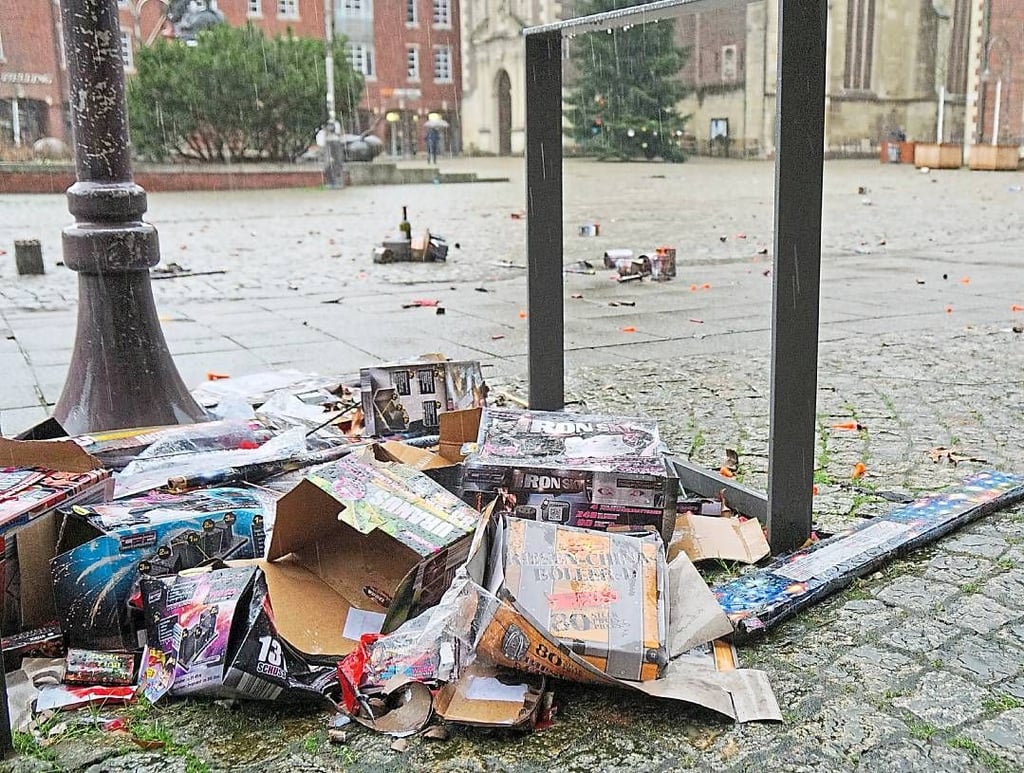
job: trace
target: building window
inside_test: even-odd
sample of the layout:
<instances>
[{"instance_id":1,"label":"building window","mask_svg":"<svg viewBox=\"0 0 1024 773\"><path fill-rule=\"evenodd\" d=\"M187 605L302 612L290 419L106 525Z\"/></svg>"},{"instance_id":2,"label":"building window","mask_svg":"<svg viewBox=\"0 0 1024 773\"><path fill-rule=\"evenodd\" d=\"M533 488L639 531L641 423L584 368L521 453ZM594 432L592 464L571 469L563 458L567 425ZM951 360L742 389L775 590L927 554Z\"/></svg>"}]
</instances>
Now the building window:
<instances>
[{"instance_id":1,"label":"building window","mask_svg":"<svg viewBox=\"0 0 1024 773\"><path fill-rule=\"evenodd\" d=\"M406 0L406 23L410 25L414 25L418 24L418 19L417 0Z\"/></svg>"},{"instance_id":2,"label":"building window","mask_svg":"<svg viewBox=\"0 0 1024 773\"><path fill-rule=\"evenodd\" d=\"M433 24L436 26L444 26L446 27L451 25L451 7L450 0L433 0Z\"/></svg>"},{"instance_id":3,"label":"building window","mask_svg":"<svg viewBox=\"0 0 1024 773\"><path fill-rule=\"evenodd\" d=\"M278 18L293 19L298 19L299 15L298 0L278 0L277 9L277 14Z\"/></svg>"},{"instance_id":4,"label":"building window","mask_svg":"<svg viewBox=\"0 0 1024 773\"><path fill-rule=\"evenodd\" d=\"M247 16L251 18L257 18L262 17L262 0L248 0L247 9Z\"/></svg>"},{"instance_id":5,"label":"building window","mask_svg":"<svg viewBox=\"0 0 1024 773\"><path fill-rule=\"evenodd\" d=\"M452 55L450 46L434 46L434 81L448 83L452 82Z\"/></svg>"},{"instance_id":6,"label":"building window","mask_svg":"<svg viewBox=\"0 0 1024 773\"><path fill-rule=\"evenodd\" d=\"M845 58L844 87L853 90L867 90L871 88L875 10L875 0L848 0L847 17L847 32Z\"/></svg>"},{"instance_id":7,"label":"building window","mask_svg":"<svg viewBox=\"0 0 1024 773\"><path fill-rule=\"evenodd\" d=\"M722 47L721 56L721 78L723 82L733 82L737 80L738 62L737 45L727 45Z\"/></svg>"},{"instance_id":8,"label":"building window","mask_svg":"<svg viewBox=\"0 0 1024 773\"><path fill-rule=\"evenodd\" d=\"M132 40L127 32L120 31L121 51L121 57L125 70L133 70L133 61Z\"/></svg>"},{"instance_id":9,"label":"building window","mask_svg":"<svg viewBox=\"0 0 1024 773\"><path fill-rule=\"evenodd\" d=\"M374 77L374 52L372 46L365 44L356 44L348 43L347 48L348 60L355 71L360 73L365 77Z\"/></svg>"},{"instance_id":10,"label":"building window","mask_svg":"<svg viewBox=\"0 0 1024 773\"><path fill-rule=\"evenodd\" d=\"M409 81L418 81L420 78L419 51L417 46L409 46L407 49L407 76Z\"/></svg>"},{"instance_id":11,"label":"building window","mask_svg":"<svg viewBox=\"0 0 1024 773\"><path fill-rule=\"evenodd\" d=\"M366 16L369 12L369 0L344 0L341 4L342 11L342 15L351 17Z\"/></svg>"}]
</instances>

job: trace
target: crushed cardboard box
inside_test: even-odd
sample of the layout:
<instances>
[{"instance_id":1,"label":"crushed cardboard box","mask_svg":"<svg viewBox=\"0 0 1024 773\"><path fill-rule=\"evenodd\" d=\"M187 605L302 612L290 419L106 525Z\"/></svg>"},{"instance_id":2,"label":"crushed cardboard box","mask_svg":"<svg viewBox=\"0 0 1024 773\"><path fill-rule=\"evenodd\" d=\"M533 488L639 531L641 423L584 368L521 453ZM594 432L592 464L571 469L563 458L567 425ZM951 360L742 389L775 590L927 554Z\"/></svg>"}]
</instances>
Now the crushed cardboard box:
<instances>
[{"instance_id":1,"label":"crushed cardboard box","mask_svg":"<svg viewBox=\"0 0 1024 773\"><path fill-rule=\"evenodd\" d=\"M266 561L261 563L275 607L276 619L282 633L298 650L309 655L344 655L355 649L362 634L388 632L438 602L466 557L480 514L423 474L405 465L377 460L371 451L366 451L311 470L295 488L278 501L277 518Z\"/></svg>"},{"instance_id":2,"label":"crushed cardboard box","mask_svg":"<svg viewBox=\"0 0 1024 773\"><path fill-rule=\"evenodd\" d=\"M142 625L127 605L142 576L170 576L213 559L250 559L264 556L266 524L271 520L273 499L254 489L212 488L185 494L152 493L142 497L94 506L75 506L65 514L57 543L57 554L52 561L52 580L57 611L70 646L87 649L136 650L139 646L137 632Z\"/></svg>"},{"instance_id":3,"label":"crushed cardboard box","mask_svg":"<svg viewBox=\"0 0 1024 773\"><path fill-rule=\"evenodd\" d=\"M736 517L718 517L684 513L677 516L675 533L668 549L669 561L682 550L694 562L712 559L735 561L751 564L755 563L771 552L760 523L755 519L742 520Z\"/></svg>"}]
</instances>

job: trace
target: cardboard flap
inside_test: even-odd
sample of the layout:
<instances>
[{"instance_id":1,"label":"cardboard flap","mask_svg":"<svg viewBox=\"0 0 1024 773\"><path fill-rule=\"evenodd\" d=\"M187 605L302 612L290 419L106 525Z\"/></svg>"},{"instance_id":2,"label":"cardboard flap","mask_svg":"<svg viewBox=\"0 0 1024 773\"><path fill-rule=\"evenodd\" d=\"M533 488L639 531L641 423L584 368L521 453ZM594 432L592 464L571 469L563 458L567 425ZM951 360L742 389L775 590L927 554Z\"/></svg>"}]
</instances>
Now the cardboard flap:
<instances>
[{"instance_id":1,"label":"cardboard flap","mask_svg":"<svg viewBox=\"0 0 1024 773\"><path fill-rule=\"evenodd\" d=\"M268 561L275 561L289 554L300 552L304 547L337 537L342 533L344 526L336 517L344 508L343 504L311 482L304 479L294 488L277 501L276 508L277 515L267 555Z\"/></svg>"},{"instance_id":2,"label":"cardboard flap","mask_svg":"<svg viewBox=\"0 0 1024 773\"><path fill-rule=\"evenodd\" d=\"M379 459L383 454L383 460L403 463L418 470L434 469L453 466L454 462L426 449L414 447L398 441L386 441L378 446L374 451Z\"/></svg>"},{"instance_id":3,"label":"cardboard flap","mask_svg":"<svg viewBox=\"0 0 1024 773\"><path fill-rule=\"evenodd\" d=\"M669 613L668 640L669 656L673 658L701 644L732 633L732 625L705 581L685 554L681 553L668 564L668 586L667 590Z\"/></svg>"},{"instance_id":4,"label":"cardboard flap","mask_svg":"<svg viewBox=\"0 0 1024 773\"><path fill-rule=\"evenodd\" d=\"M461 448L464 443L477 441L482 408L471 408L442 413L439 417L439 455L453 463L462 461L465 457L461 452Z\"/></svg>"},{"instance_id":5,"label":"cardboard flap","mask_svg":"<svg viewBox=\"0 0 1024 773\"><path fill-rule=\"evenodd\" d=\"M80 473L102 468L100 461L89 454L77 443L71 440L39 441L22 441L0 438L0 467L39 467L62 472Z\"/></svg>"},{"instance_id":6,"label":"cardboard flap","mask_svg":"<svg viewBox=\"0 0 1024 773\"><path fill-rule=\"evenodd\" d=\"M435 709L438 715L449 722L488 727L513 727L530 721L538 709L543 693L543 677L526 677L520 674L514 682L510 683L499 678L502 672L495 667L477 660L464 671L457 681L448 683L441 688L436 697ZM531 684L520 680L530 678Z\"/></svg>"},{"instance_id":7,"label":"cardboard flap","mask_svg":"<svg viewBox=\"0 0 1024 773\"><path fill-rule=\"evenodd\" d=\"M258 564L265 574L276 626L280 634L294 647L305 654L326 656L345 655L355 649L357 642L344 638L342 632L351 606L347 600L307 569L291 561L267 562L261 560Z\"/></svg>"},{"instance_id":8,"label":"cardboard flap","mask_svg":"<svg viewBox=\"0 0 1024 773\"><path fill-rule=\"evenodd\" d=\"M754 563L771 553L760 523L754 519L742 521L738 518L729 518L706 516L684 513L677 518L676 525L677 535L669 550L670 561L681 550L693 561L716 559Z\"/></svg>"}]
</instances>

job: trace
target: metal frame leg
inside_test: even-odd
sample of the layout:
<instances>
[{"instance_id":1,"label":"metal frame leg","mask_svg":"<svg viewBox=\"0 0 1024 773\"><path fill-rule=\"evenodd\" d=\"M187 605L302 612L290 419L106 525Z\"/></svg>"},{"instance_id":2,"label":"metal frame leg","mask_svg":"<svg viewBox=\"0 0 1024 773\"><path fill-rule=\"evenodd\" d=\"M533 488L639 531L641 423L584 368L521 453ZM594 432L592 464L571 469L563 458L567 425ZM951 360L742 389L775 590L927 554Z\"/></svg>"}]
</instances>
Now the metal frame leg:
<instances>
[{"instance_id":1,"label":"metal frame leg","mask_svg":"<svg viewBox=\"0 0 1024 773\"><path fill-rule=\"evenodd\" d=\"M767 533L774 554L796 548L809 537L812 521L821 245L822 182L824 154L824 112L827 0L779 0L778 51L778 77L776 118L775 223Z\"/></svg>"},{"instance_id":2,"label":"metal frame leg","mask_svg":"<svg viewBox=\"0 0 1024 773\"><path fill-rule=\"evenodd\" d=\"M558 410L564 406L564 349L563 248L562 218L563 213L562 164L562 46L560 32L526 36L526 143L528 310L529 407L540 410Z\"/></svg>"}]
</instances>

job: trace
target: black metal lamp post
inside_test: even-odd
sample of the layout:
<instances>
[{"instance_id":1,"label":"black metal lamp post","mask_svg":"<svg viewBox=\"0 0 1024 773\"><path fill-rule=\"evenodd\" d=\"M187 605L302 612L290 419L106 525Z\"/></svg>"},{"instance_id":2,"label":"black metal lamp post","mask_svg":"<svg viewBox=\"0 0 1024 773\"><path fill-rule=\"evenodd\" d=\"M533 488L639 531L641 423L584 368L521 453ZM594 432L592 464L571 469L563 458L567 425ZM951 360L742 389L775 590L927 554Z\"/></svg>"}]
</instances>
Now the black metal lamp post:
<instances>
[{"instance_id":1,"label":"black metal lamp post","mask_svg":"<svg viewBox=\"0 0 1024 773\"><path fill-rule=\"evenodd\" d=\"M205 413L190 396L170 356L154 305L149 269L160 261L157 229L141 220L147 206L145 191L133 182L129 153L123 66L116 0L60 0L67 63L77 182L67 190L69 210L77 222L63 231L64 264L79 273L79 308L76 338L68 376L53 414L71 434L115 428L185 423L205 420Z\"/></svg>"}]
</instances>

